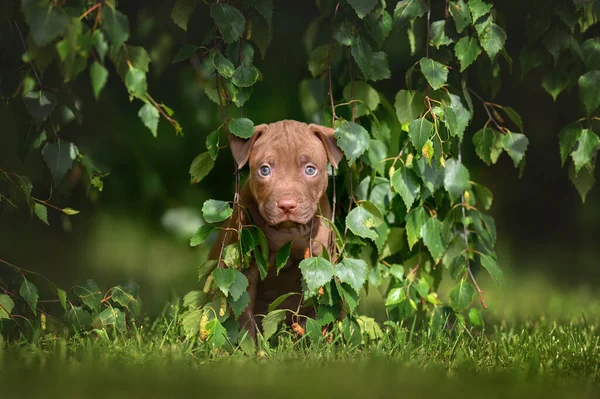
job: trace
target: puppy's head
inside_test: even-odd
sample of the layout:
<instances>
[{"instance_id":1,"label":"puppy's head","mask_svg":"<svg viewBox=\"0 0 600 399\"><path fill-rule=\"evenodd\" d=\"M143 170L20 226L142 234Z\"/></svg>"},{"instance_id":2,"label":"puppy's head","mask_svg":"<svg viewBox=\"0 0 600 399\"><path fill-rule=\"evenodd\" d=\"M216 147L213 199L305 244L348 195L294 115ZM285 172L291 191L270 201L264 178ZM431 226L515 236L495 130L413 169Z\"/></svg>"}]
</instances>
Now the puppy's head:
<instances>
[{"instance_id":1,"label":"puppy's head","mask_svg":"<svg viewBox=\"0 0 600 399\"><path fill-rule=\"evenodd\" d=\"M274 123L256 126L252 138L245 140L230 134L229 140L232 153L239 169L248 163L250 167L249 184L251 192L262 217L269 225L279 228L291 228L308 223L315 216L321 196L325 193L328 182L327 164L329 160L336 169L343 155L336 143L333 129L312 124L308 125L297 121L286 120Z\"/></svg>"}]
</instances>

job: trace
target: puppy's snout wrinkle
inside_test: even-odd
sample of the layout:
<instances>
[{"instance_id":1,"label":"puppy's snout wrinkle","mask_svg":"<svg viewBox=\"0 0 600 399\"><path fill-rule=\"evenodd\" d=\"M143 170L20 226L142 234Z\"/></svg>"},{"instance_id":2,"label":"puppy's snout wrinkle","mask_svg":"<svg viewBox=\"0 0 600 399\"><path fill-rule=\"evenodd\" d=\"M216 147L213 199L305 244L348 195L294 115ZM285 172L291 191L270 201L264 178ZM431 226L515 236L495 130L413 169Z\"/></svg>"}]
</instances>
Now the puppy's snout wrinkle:
<instances>
[{"instance_id":1,"label":"puppy's snout wrinkle","mask_svg":"<svg viewBox=\"0 0 600 399\"><path fill-rule=\"evenodd\" d=\"M277 207L284 213L288 214L292 212L297 208L298 204L298 200L292 197L284 197L279 199L276 203Z\"/></svg>"}]
</instances>

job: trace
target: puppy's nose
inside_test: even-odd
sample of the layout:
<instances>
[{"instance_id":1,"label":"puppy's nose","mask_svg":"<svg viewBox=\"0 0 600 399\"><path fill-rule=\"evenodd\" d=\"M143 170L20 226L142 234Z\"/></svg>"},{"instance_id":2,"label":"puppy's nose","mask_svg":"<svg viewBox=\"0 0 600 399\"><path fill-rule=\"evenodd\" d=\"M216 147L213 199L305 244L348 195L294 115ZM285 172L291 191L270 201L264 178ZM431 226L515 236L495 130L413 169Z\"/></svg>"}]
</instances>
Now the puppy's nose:
<instances>
[{"instance_id":1,"label":"puppy's nose","mask_svg":"<svg viewBox=\"0 0 600 399\"><path fill-rule=\"evenodd\" d=\"M293 198L289 197L285 197L287 198L282 198L280 199L276 202L279 209L285 213L289 213L296 209L297 205L297 200Z\"/></svg>"}]
</instances>

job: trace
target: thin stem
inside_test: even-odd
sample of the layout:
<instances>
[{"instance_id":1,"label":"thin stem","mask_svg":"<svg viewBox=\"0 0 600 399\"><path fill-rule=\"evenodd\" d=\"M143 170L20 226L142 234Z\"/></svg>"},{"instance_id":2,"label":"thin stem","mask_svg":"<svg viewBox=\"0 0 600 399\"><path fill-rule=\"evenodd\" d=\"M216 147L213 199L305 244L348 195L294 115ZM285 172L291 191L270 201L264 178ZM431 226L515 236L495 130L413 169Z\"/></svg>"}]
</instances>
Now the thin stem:
<instances>
[{"instance_id":1,"label":"thin stem","mask_svg":"<svg viewBox=\"0 0 600 399\"><path fill-rule=\"evenodd\" d=\"M334 29L335 25L335 20L340 4L339 0L336 5L332 20L331 27L331 34L329 43L328 58L328 69L329 91L330 102L331 104L332 116L331 127L334 128L334 122L336 118L332 86L333 86L332 81L332 74L331 70L332 64L333 47Z\"/></svg>"}]
</instances>

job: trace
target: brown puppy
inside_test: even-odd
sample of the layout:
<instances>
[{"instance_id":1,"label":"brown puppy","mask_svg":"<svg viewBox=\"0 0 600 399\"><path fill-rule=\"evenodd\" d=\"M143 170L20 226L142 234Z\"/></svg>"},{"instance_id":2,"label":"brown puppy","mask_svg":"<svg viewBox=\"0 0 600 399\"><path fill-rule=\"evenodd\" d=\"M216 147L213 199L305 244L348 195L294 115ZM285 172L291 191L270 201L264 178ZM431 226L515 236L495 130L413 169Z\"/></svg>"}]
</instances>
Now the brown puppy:
<instances>
[{"instance_id":1,"label":"brown puppy","mask_svg":"<svg viewBox=\"0 0 600 399\"><path fill-rule=\"evenodd\" d=\"M252 138L247 140L230 135L230 147L239 169L249 162L250 173L247 181L240 190L240 204L246 211L234 210L232 227L240 221L242 225L253 223L263 231L268 241L269 253L269 271L265 280L260 281L258 267L254 261L244 273L249 281L248 291L250 298L250 304L239 319L240 326L246 328L253 338L256 333L255 315L265 315L269 304L281 295L292 292L302 293L301 272L298 266L309 246L312 224L312 253L314 257L323 252L323 247L330 248L330 229L318 215L331 219L331 209L326 193L328 182L327 164L329 160L335 168L343 156L342 151L337 147L333 129L312 124L308 125L290 119L278 122L256 126ZM276 254L281 247L293 239L292 250L287 264L277 275L275 269ZM278 307L297 310L301 300L301 295L293 295ZM211 250L210 259L218 259L224 231ZM226 245L237 239L236 234L228 234ZM248 220L247 214L251 215L252 221Z\"/></svg>"}]
</instances>

